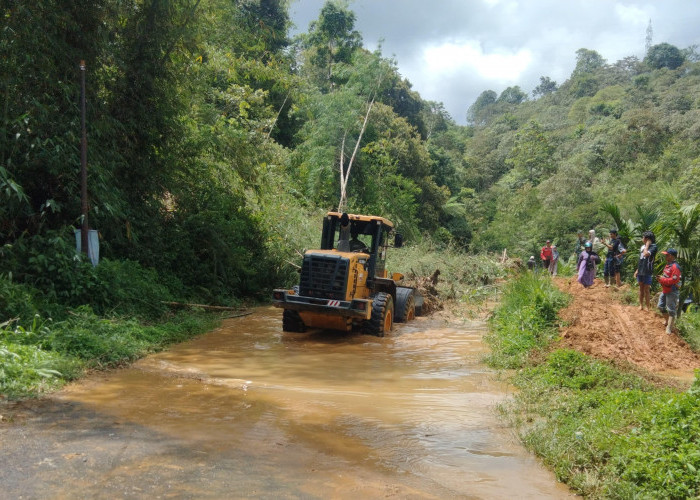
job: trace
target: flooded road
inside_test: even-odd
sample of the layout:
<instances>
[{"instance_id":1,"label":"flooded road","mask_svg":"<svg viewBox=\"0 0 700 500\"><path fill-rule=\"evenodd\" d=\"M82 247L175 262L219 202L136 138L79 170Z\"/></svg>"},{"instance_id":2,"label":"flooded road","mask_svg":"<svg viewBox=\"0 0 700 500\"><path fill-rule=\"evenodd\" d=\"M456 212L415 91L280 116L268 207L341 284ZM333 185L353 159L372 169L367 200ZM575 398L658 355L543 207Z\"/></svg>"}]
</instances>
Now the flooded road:
<instances>
[{"instance_id":1,"label":"flooded road","mask_svg":"<svg viewBox=\"0 0 700 500\"><path fill-rule=\"evenodd\" d=\"M322 332L303 334L282 333L280 310L262 307L249 316L227 320L215 331L142 360L127 369L100 374L28 407L14 423L0 425L0 484L9 498L506 498L566 498L571 494L516 443L512 433L499 422L493 407L507 395L508 387L494 380L493 373L479 362L486 350L480 339L486 330L483 322L456 326L437 319L424 318L398 327L386 338Z\"/></svg>"}]
</instances>

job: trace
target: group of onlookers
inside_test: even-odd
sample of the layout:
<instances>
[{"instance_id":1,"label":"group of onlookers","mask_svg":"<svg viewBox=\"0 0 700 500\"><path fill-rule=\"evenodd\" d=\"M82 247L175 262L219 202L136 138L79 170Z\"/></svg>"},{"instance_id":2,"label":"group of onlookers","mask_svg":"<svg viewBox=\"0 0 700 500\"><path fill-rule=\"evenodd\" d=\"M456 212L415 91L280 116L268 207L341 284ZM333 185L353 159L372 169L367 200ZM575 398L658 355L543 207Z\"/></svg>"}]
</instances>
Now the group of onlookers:
<instances>
[{"instance_id":1,"label":"group of onlookers","mask_svg":"<svg viewBox=\"0 0 700 500\"><path fill-rule=\"evenodd\" d=\"M589 231L588 239L584 238L583 232L578 231L575 250L577 281L587 288L593 286L598 266L602 262L598 252L608 248L604 266L605 287L621 287L621 269L627 250L623 244L616 229L611 229L608 240L596 238L594 230ZM677 316L681 271L677 261L677 250L669 248L661 253L665 256L667 266L657 278L662 287L662 293L659 299L658 308L665 318L666 333L671 333ZM650 293L653 277L655 258L657 251L654 232L645 231L642 236L642 244L636 270L634 275L639 285L639 310L651 310L651 300ZM556 247L548 239L540 252L541 266L556 277L559 257ZM536 265L534 255L528 262L528 268L534 269Z\"/></svg>"}]
</instances>

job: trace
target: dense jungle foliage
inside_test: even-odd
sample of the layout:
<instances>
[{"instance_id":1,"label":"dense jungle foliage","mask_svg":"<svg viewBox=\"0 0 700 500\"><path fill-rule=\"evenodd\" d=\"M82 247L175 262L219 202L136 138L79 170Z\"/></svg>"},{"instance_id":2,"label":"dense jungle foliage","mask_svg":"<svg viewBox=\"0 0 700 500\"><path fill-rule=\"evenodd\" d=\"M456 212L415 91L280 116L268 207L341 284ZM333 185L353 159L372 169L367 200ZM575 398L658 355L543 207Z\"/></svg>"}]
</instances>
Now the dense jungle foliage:
<instances>
[{"instance_id":1,"label":"dense jungle foliage","mask_svg":"<svg viewBox=\"0 0 700 500\"><path fill-rule=\"evenodd\" d=\"M531 97L516 85L501 92L485 91L466 111L470 125L458 126L439 103L424 100L399 73L396 61L365 49L352 12L345 1L328 1L305 33L291 39L287 0L110 0L61 2L5 0L2 5L0 147L0 274L5 282L23 287L34 308L57 316L67 307L90 305L96 313L158 314L158 297L231 304L244 297L264 296L271 287L292 280L298 249L317 245L320 214L339 205L341 172L349 173L348 211L378 213L392 219L410 241L428 237L441 244L477 251L503 251L520 257L534 252L547 237L558 243L563 255L571 252L576 229L606 228L616 220L629 224L630 246L642 227L657 224L662 244L678 245L688 279L700 272L699 235L700 62L694 48L681 49L665 43L652 46L643 61L632 56L610 64L592 49L579 49L571 78L559 84L544 76ZM75 255L73 229L80 227L80 60L86 60L90 226L99 230L102 264L94 269ZM2 315L28 325L33 316L11 310L23 305L2 299Z\"/></svg>"}]
</instances>

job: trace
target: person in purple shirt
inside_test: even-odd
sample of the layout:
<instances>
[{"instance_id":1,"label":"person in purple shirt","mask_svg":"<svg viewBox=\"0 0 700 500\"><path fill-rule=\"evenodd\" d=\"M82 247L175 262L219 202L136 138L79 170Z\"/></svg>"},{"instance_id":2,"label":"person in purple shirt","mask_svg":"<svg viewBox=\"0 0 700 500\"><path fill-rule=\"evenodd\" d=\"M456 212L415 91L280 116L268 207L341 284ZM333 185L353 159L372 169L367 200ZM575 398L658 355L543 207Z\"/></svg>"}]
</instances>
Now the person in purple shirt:
<instances>
[{"instance_id":1,"label":"person in purple shirt","mask_svg":"<svg viewBox=\"0 0 700 500\"><path fill-rule=\"evenodd\" d=\"M601 261L597 253L593 250L591 241L586 241L583 250L579 256L577 263L578 275L577 281L587 288L593 285L596 273L596 267Z\"/></svg>"}]
</instances>

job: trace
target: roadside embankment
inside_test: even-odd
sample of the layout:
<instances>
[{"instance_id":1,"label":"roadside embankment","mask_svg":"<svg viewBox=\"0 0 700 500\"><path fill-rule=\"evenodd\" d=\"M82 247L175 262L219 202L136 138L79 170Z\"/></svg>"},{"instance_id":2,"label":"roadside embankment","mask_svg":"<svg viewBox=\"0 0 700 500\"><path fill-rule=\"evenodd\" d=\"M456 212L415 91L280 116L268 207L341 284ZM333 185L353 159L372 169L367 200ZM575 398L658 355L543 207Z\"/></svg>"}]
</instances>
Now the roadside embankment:
<instances>
[{"instance_id":1,"label":"roadside embankment","mask_svg":"<svg viewBox=\"0 0 700 500\"><path fill-rule=\"evenodd\" d=\"M487 339L493 350L489 360L493 366L516 369L511 375L511 381L519 390L511 402L501 407L503 416L513 424L525 445L535 453L554 471L558 478L580 494L593 498L690 498L700 495L700 374L690 388L669 387L669 383L650 374L643 377L620 364L587 355L573 348L571 331L563 338L557 328L565 325L558 311L567 305L576 311L577 297L563 294L548 278L525 273L507 285L491 323L492 330ZM606 318L580 317L591 331L596 323L606 323ZM568 322L577 325L570 316Z\"/></svg>"}]
</instances>

